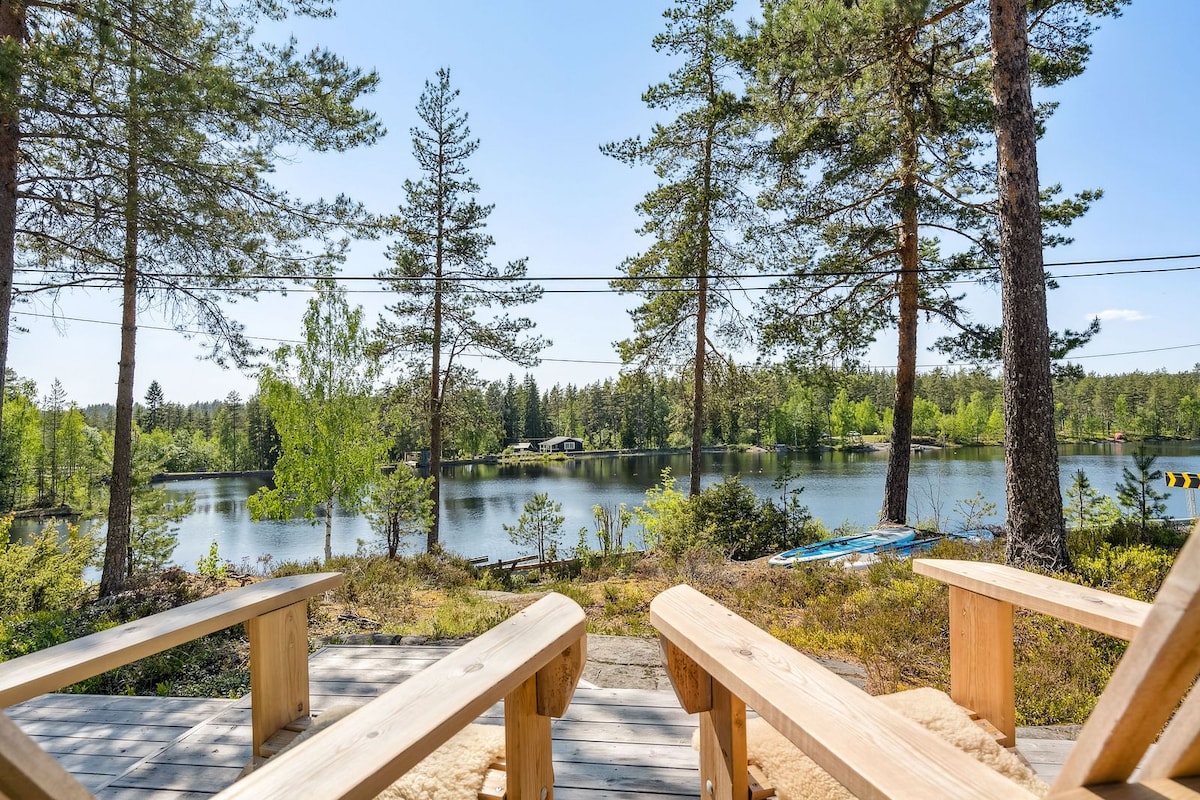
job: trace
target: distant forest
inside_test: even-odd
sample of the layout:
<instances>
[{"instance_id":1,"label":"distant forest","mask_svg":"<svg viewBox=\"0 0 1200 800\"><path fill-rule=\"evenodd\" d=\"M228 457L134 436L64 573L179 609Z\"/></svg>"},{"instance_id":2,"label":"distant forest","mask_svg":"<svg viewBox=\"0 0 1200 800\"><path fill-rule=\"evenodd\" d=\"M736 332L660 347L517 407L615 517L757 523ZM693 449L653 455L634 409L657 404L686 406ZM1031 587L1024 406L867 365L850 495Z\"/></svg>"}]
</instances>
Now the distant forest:
<instances>
[{"instance_id":1,"label":"distant forest","mask_svg":"<svg viewBox=\"0 0 1200 800\"><path fill-rule=\"evenodd\" d=\"M445 456L451 458L497 453L519 442L561 435L580 437L588 449L688 447L691 427L689 385L686 378L633 372L580 386L572 384L541 388L532 376L472 384L448 397ZM714 375L705 421L705 443L814 448L853 434L887 437L890 431L895 376L889 371L828 371L801 376L780 366L722 369ZM44 395L29 381L10 377L1 446L15 468L0 497L5 508L69 505L77 509L94 507L110 468L114 407L108 403L77 408L57 381ZM144 481L153 473L272 469L278 454L278 437L267 411L256 395L245 399L233 392L223 399L184 405L169 400L168 388L154 383L136 409L135 473ZM1064 440L1110 439L1119 432L1131 439L1161 437L1200 438L1200 367L1184 373L1138 372L1119 375L1072 375L1056 381L1057 430ZM913 435L930 442L986 445L1001 441L1003 428L999 378L979 369L935 369L918 376ZM415 383L389 387L383 396L395 460L429 446L421 421L421 387Z\"/></svg>"}]
</instances>

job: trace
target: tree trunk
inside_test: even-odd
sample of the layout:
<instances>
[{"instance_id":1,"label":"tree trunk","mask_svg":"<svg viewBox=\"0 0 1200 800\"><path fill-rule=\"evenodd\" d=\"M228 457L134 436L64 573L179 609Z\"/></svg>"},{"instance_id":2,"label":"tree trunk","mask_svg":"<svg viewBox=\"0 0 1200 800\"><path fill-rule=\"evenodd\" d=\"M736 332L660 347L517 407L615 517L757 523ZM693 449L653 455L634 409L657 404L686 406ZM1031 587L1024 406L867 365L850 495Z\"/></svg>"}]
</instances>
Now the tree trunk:
<instances>
[{"instance_id":1,"label":"tree trunk","mask_svg":"<svg viewBox=\"0 0 1200 800\"><path fill-rule=\"evenodd\" d=\"M914 125L910 120L907 126L909 134L902 157L901 222L899 241L901 267L899 276L898 311L898 350L893 424L883 502L880 517L882 522L906 525L911 455L912 421L915 393L919 284L919 270L917 188L918 151Z\"/></svg>"},{"instance_id":2,"label":"tree trunk","mask_svg":"<svg viewBox=\"0 0 1200 800\"><path fill-rule=\"evenodd\" d=\"M689 497L700 495L704 422L705 378L707 346L706 327L707 323L711 220L709 211L712 200L712 144L715 137L715 126L710 122L704 144L704 160L702 165L703 183L703 200L700 224L700 250L698 254L697 304L693 375L693 409L689 483ZM716 92L711 72L709 78L709 91L710 103Z\"/></svg>"},{"instance_id":3,"label":"tree trunk","mask_svg":"<svg viewBox=\"0 0 1200 800\"><path fill-rule=\"evenodd\" d=\"M1059 571L1069 566L1062 510L1054 416L1036 154L1036 130L1029 74L1025 0L990 0L993 61L993 78L998 156L1003 343L1007 519L1007 563Z\"/></svg>"},{"instance_id":4,"label":"tree trunk","mask_svg":"<svg viewBox=\"0 0 1200 800\"><path fill-rule=\"evenodd\" d=\"M331 561L332 557L331 537L332 531L332 523L335 507L335 498L330 497L326 503L325 516L324 555L325 565Z\"/></svg>"},{"instance_id":5,"label":"tree trunk","mask_svg":"<svg viewBox=\"0 0 1200 800\"><path fill-rule=\"evenodd\" d=\"M693 376L692 438L690 457L689 496L697 496L700 492L700 485L704 422L704 384L706 345L705 333L707 306L707 278L702 274L698 280L697 293L696 341L695 346Z\"/></svg>"},{"instance_id":6,"label":"tree trunk","mask_svg":"<svg viewBox=\"0 0 1200 800\"><path fill-rule=\"evenodd\" d=\"M137 325L136 313L137 265L137 221L136 200L127 202L126 234L124 267L119 371L116 403L112 466L105 556L99 595L103 597L122 591L129 568L132 503L132 422L134 399L134 375ZM132 196L137 192L136 156L132 156L129 172Z\"/></svg>"},{"instance_id":7,"label":"tree trunk","mask_svg":"<svg viewBox=\"0 0 1200 800\"><path fill-rule=\"evenodd\" d=\"M18 95L20 91L20 60L12 59L8 63L9 71L0 90L3 94L3 102L0 106L0 420L2 420L6 373L15 260L15 239L17 208L17 180L20 144ZM24 49L25 3L19 0L1 0L0 5L0 42L3 46ZM10 466L5 459L0 458L0 485L4 485L9 478Z\"/></svg>"},{"instance_id":8,"label":"tree trunk","mask_svg":"<svg viewBox=\"0 0 1200 800\"><path fill-rule=\"evenodd\" d=\"M442 320L443 312L442 303L445 212L439 199L438 211L432 329L433 333L431 358L429 414L430 434L430 450L428 468L430 480L429 496L432 502L432 515L427 537L427 552L434 553L440 546L440 478L442 447L442 413L443 405L441 355ZM439 188L442 178L440 171L444 160L439 153Z\"/></svg>"},{"instance_id":9,"label":"tree trunk","mask_svg":"<svg viewBox=\"0 0 1200 800\"><path fill-rule=\"evenodd\" d=\"M137 324L136 311L138 267L140 137L136 99L137 66L136 54L131 45L129 72L127 132L126 195L124 212L125 232L123 273L122 320L109 507L105 555L99 591L100 598L122 591L131 563L132 471L132 433L134 394L134 376ZM135 22L131 8L131 28Z\"/></svg>"}]
</instances>

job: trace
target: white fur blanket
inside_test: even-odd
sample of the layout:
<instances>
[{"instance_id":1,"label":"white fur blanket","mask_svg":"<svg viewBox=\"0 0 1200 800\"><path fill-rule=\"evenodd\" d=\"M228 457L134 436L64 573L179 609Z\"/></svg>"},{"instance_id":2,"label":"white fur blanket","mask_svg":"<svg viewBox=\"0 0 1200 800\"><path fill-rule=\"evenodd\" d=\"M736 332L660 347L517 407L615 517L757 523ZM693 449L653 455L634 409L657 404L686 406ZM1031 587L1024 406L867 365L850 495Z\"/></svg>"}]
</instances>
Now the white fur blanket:
<instances>
[{"instance_id":1,"label":"white fur blanket","mask_svg":"<svg viewBox=\"0 0 1200 800\"><path fill-rule=\"evenodd\" d=\"M1048 787L1016 756L1001 746L970 719L969 715L944 693L929 687L877 697L878 701L896 710L1040 797L1047 793ZM853 800L853 795L761 718L747 721L747 744L748 762L761 768L780 800ZM692 743L698 747L698 731Z\"/></svg>"},{"instance_id":2,"label":"white fur blanket","mask_svg":"<svg viewBox=\"0 0 1200 800\"><path fill-rule=\"evenodd\" d=\"M503 726L470 724L410 770L378 796L375 800L475 800L484 782L488 769L493 762L503 759L505 746ZM358 705L336 705L317 716L311 726L279 751L283 752L354 711Z\"/></svg>"}]
</instances>

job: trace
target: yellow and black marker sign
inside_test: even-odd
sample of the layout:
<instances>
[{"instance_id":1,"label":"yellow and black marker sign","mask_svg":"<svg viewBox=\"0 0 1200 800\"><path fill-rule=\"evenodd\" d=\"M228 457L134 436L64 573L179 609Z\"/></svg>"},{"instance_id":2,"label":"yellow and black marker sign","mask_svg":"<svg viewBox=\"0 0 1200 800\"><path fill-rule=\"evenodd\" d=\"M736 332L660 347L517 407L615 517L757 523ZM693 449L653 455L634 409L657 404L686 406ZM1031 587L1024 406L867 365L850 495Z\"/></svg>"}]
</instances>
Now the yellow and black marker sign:
<instances>
[{"instance_id":1,"label":"yellow and black marker sign","mask_svg":"<svg viewBox=\"0 0 1200 800\"><path fill-rule=\"evenodd\" d=\"M1186 488L1200 488L1200 474L1196 473L1180 472L1166 472L1166 481L1168 486Z\"/></svg>"}]
</instances>

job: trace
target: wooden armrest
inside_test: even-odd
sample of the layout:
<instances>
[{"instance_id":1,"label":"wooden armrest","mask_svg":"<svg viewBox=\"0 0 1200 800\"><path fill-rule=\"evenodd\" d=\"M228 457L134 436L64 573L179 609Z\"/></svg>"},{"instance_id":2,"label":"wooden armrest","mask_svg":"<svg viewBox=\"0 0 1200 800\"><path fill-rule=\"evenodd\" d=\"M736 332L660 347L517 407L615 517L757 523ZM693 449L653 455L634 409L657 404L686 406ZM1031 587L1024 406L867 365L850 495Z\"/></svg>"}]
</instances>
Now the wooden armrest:
<instances>
[{"instance_id":1,"label":"wooden armrest","mask_svg":"<svg viewBox=\"0 0 1200 800\"><path fill-rule=\"evenodd\" d=\"M508 701L531 679L536 679L536 705L539 714L560 715L569 700L582 669L586 634L585 615L578 605L560 594L551 594L341 720L322 733L267 761L262 767L216 796L222 800L258 800L262 798L293 799L301 789L305 796L333 799L374 797L500 699L506 699L506 720L509 716ZM507 736L509 770L520 769L513 752L516 745L510 720ZM546 718L545 736L548 746L550 721Z\"/></svg>"},{"instance_id":2,"label":"wooden armrest","mask_svg":"<svg viewBox=\"0 0 1200 800\"><path fill-rule=\"evenodd\" d=\"M856 796L898 798L1033 798L1030 794L914 722L899 714L712 600L684 585L660 593L651 603L651 621L667 641L704 673L752 708Z\"/></svg>"},{"instance_id":3,"label":"wooden armrest","mask_svg":"<svg viewBox=\"0 0 1200 800\"><path fill-rule=\"evenodd\" d=\"M1102 633L1130 640L1142 626L1151 608L1151 604L1111 593L994 563L935 559L916 559L913 563L914 572L971 592L1072 622Z\"/></svg>"},{"instance_id":4,"label":"wooden armrest","mask_svg":"<svg viewBox=\"0 0 1200 800\"><path fill-rule=\"evenodd\" d=\"M0 709L88 678L208 634L305 600L314 595L337 587L343 582L341 573L318 573L277 578L249 585L23 656L0 664Z\"/></svg>"},{"instance_id":5,"label":"wooden armrest","mask_svg":"<svg viewBox=\"0 0 1200 800\"><path fill-rule=\"evenodd\" d=\"M1144 783L1113 783L1076 788L1061 792L1052 792L1046 800L1200 800L1200 778L1153 779Z\"/></svg>"}]
</instances>

